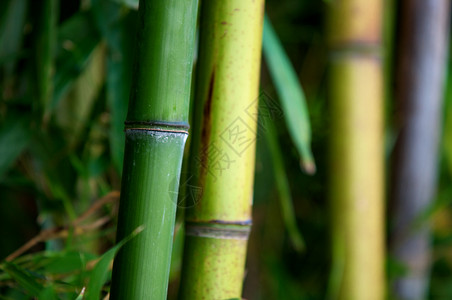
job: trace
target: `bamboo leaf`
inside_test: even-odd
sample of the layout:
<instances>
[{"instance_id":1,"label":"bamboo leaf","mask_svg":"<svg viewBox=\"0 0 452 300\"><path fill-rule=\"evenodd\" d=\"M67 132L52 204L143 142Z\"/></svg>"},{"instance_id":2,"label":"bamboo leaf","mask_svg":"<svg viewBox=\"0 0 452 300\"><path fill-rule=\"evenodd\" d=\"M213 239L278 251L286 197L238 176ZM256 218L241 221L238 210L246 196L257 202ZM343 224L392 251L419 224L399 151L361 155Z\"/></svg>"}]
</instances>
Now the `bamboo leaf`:
<instances>
[{"instance_id":1,"label":"bamboo leaf","mask_svg":"<svg viewBox=\"0 0 452 300\"><path fill-rule=\"evenodd\" d=\"M100 260L96 264L91 274L91 278L86 291L86 300L98 300L101 291L103 286L107 280L110 269L110 265L113 259L122 246L135 237L145 228L141 226L136 229L127 237L118 243L113 247L101 256Z\"/></svg>"},{"instance_id":2,"label":"bamboo leaf","mask_svg":"<svg viewBox=\"0 0 452 300\"><path fill-rule=\"evenodd\" d=\"M11 0L9 1L2 1L0 9L4 9L0 14L0 61L3 61L6 57L10 58L18 52L23 36L23 27L24 27L28 1L24 0ZM12 68L11 60L9 61L4 60L8 63L8 67Z\"/></svg>"},{"instance_id":3,"label":"bamboo leaf","mask_svg":"<svg viewBox=\"0 0 452 300\"><path fill-rule=\"evenodd\" d=\"M300 252L304 250L305 244L302 235L297 226L290 191L289 181L285 170L282 153L278 143L277 135L275 127L272 122L268 122L265 133L266 139L271 153L275 179L280 201L282 217L291 242L295 249Z\"/></svg>"},{"instance_id":4,"label":"bamboo leaf","mask_svg":"<svg viewBox=\"0 0 452 300\"><path fill-rule=\"evenodd\" d=\"M266 16L264 20L263 47L264 56L283 108L285 119L289 132L301 158L301 166L307 173L311 174L315 172L315 162L311 150L311 130L308 111L304 94L296 74L268 18Z\"/></svg>"},{"instance_id":5,"label":"bamboo leaf","mask_svg":"<svg viewBox=\"0 0 452 300\"><path fill-rule=\"evenodd\" d=\"M83 299L85 292L85 288L82 289L82 290L75 300L83 300Z\"/></svg>"},{"instance_id":6,"label":"bamboo leaf","mask_svg":"<svg viewBox=\"0 0 452 300\"><path fill-rule=\"evenodd\" d=\"M40 295L41 291L45 288L30 274L15 264L14 263L4 262L4 266L3 269L28 293L33 296Z\"/></svg>"},{"instance_id":7,"label":"bamboo leaf","mask_svg":"<svg viewBox=\"0 0 452 300\"><path fill-rule=\"evenodd\" d=\"M57 294L54 288L55 287L50 286L45 288L39 293L39 294L37 298L39 300L57 300L58 298Z\"/></svg>"},{"instance_id":8,"label":"bamboo leaf","mask_svg":"<svg viewBox=\"0 0 452 300\"><path fill-rule=\"evenodd\" d=\"M52 254L47 258L44 257L40 260L46 260L46 264L44 268L46 273L58 274L63 274L73 272L82 268L83 268L85 259L82 257L89 254L82 253L73 251L70 252L65 252L61 253L59 252Z\"/></svg>"}]
</instances>

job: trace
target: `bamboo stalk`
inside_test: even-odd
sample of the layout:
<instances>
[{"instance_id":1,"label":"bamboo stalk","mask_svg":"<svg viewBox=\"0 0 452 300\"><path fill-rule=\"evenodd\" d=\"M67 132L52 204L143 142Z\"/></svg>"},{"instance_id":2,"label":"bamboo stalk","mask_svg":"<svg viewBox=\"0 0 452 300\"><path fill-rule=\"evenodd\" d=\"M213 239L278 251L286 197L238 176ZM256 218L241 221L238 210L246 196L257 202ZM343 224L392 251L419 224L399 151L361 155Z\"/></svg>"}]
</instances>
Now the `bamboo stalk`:
<instances>
[{"instance_id":1,"label":"bamboo stalk","mask_svg":"<svg viewBox=\"0 0 452 300\"><path fill-rule=\"evenodd\" d=\"M194 134L191 146L191 169L194 174L196 185L200 192L199 202L186 212L186 242L184 252L181 287L179 295L181 299L217 299L240 298L243 284L247 242L251 224L251 215L257 121L257 105L264 6L264 0L236 0L228 1L212 0L203 2L201 20L200 51L195 96Z\"/></svg>"},{"instance_id":2,"label":"bamboo stalk","mask_svg":"<svg viewBox=\"0 0 452 300\"><path fill-rule=\"evenodd\" d=\"M50 104L52 100L53 90L53 85L52 80L54 69L54 50L56 43L58 11L59 6L57 0L42 0L38 9L40 13L38 16L36 27L36 32L37 30L35 45L36 78L37 97L39 105L39 111L42 115L43 120L45 125L49 121L50 113Z\"/></svg>"},{"instance_id":3,"label":"bamboo stalk","mask_svg":"<svg viewBox=\"0 0 452 300\"><path fill-rule=\"evenodd\" d=\"M383 176L383 85L381 61L380 57L382 6L382 0L344 0L332 2L330 6L329 41L332 50L331 59L330 86L331 124L330 198L332 213L332 269L329 295L329 299L363 300L385 299L384 268L384 229L383 206L384 197Z\"/></svg>"},{"instance_id":4,"label":"bamboo stalk","mask_svg":"<svg viewBox=\"0 0 452 300\"><path fill-rule=\"evenodd\" d=\"M197 1L177 0L158 1L150 0L141 0L139 4L139 24L135 67L125 131L126 141L118 224L117 242L128 236L138 227L144 225L144 231L120 250L114 262L111 293L111 299L166 299L177 197L181 165L188 127L188 112L197 8Z\"/></svg>"},{"instance_id":5,"label":"bamboo stalk","mask_svg":"<svg viewBox=\"0 0 452 300\"><path fill-rule=\"evenodd\" d=\"M57 0L43 0L35 2L35 8L37 12L35 28L36 33L34 43L33 77L34 91L36 96L34 104L35 113L37 114L37 119L44 129L46 129L50 118L50 106L53 96L53 79L55 54L54 51L56 45L58 12L59 4ZM61 250L63 247L61 241L57 240L46 241L46 250ZM55 213L47 216L42 225L43 229L47 229L54 226L54 222L57 218ZM40 212L42 204L39 200L37 204Z\"/></svg>"},{"instance_id":6,"label":"bamboo stalk","mask_svg":"<svg viewBox=\"0 0 452 300\"><path fill-rule=\"evenodd\" d=\"M416 222L429 208L434 198L437 174L438 152L441 123L441 111L444 95L445 74L447 63L447 52L449 40L450 1L444 0L437 1L425 0L409 0L401 2L400 42L398 48L396 99L398 107L398 133L393 160L394 164L392 172L393 184L391 192L392 215L391 252L396 260L406 267L406 274L396 279L393 290L400 299L425 299L428 291L431 255L430 242L430 225L426 222L420 225Z\"/></svg>"}]
</instances>

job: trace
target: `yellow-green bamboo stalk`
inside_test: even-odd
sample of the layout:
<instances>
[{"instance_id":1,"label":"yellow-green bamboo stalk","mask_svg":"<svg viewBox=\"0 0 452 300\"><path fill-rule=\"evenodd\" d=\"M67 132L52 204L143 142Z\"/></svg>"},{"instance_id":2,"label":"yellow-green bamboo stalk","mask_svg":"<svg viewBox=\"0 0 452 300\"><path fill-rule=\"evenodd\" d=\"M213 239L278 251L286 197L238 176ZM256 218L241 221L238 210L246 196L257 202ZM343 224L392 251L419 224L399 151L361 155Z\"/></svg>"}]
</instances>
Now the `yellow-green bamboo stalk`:
<instances>
[{"instance_id":1,"label":"yellow-green bamboo stalk","mask_svg":"<svg viewBox=\"0 0 452 300\"><path fill-rule=\"evenodd\" d=\"M384 199L383 168L383 85L380 53L382 8L383 0L343 0L331 2L329 16L329 40L331 51L330 93L331 123L330 199L332 208L332 246L333 250L331 283L329 297L333 299L356 300L383 300L385 295L384 270L384 227L383 206Z\"/></svg>"},{"instance_id":2,"label":"yellow-green bamboo stalk","mask_svg":"<svg viewBox=\"0 0 452 300\"><path fill-rule=\"evenodd\" d=\"M257 106L264 4L264 0L233 0L229 1L209 0L202 3L199 65L195 95L195 110L192 142L191 147L191 168L197 186L201 192L199 202L186 212L186 237L180 294L180 299L219 299L240 298L243 284L247 240L251 225L251 216L257 121Z\"/></svg>"}]
</instances>

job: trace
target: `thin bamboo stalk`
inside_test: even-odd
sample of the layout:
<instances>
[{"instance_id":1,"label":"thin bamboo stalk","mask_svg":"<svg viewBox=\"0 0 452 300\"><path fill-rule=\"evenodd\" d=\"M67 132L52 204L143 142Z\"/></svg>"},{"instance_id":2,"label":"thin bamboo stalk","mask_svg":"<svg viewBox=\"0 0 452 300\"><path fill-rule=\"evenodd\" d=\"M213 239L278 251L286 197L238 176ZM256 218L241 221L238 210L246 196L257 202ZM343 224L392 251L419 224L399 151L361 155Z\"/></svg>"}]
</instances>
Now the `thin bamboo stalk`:
<instances>
[{"instance_id":1,"label":"thin bamboo stalk","mask_svg":"<svg viewBox=\"0 0 452 300\"><path fill-rule=\"evenodd\" d=\"M179 295L181 299L217 299L240 298L242 290L247 243L251 222L251 215L257 121L258 90L264 6L264 0L234 0L228 1L212 0L203 2L202 7L199 64L195 95L194 133L191 151L191 169L194 174L196 186L201 191L198 203L186 212L186 242L184 252L181 287Z\"/></svg>"},{"instance_id":2,"label":"thin bamboo stalk","mask_svg":"<svg viewBox=\"0 0 452 300\"><path fill-rule=\"evenodd\" d=\"M36 99L34 108L37 115L37 119L42 122L43 128L46 128L50 117L50 105L53 95L53 79L55 54L54 51L56 44L58 11L59 5L57 0L45 0L35 3L37 12L35 29L34 51L33 68L34 70L33 75ZM61 250L63 247L61 240L50 240L46 242L46 250ZM49 214L43 223L43 229L47 229L53 226L56 218L56 214ZM38 207L41 212L42 203L38 202Z\"/></svg>"},{"instance_id":3,"label":"thin bamboo stalk","mask_svg":"<svg viewBox=\"0 0 452 300\"><path fill-rule=\"evenodd\" d=\"M383 85L380 55L382 7L382 0L346 0L332 2L330 6L329 41L332 50L331 59L330 86L331 127L330 196L332 215L332 247L333 252L332 271L329 294L329 299L361 300L384 299L385 294L384 271L384 228L383 205L384 198L383 173Z\"/></svg>"},{"instance_id":4,"label":"thin bamboo stalk","mask_svg":"<svg viewBox=\"0 0 452 300\"><path fill-rule=\"evenodd\" d=\"M144 231L121 248L114 262L111 295L111 299L166 299L179 180L182 158L188 129L187 125L197 7L197 0L169 0L163 1L141 0L139 6L139 24L135 67L125 131L126 141L118 224L117 238L118 242L128 236L138 227L144 225Z\"/></svg>"},{"instance_id":5,"label":"thin bamboo stalk","mask_svg":"<svg viewBox=\"0 0 452 300\"><path fill-rule=\"evenodd\" d=\"M401 2L400 25L400 36L398 48L396 99L398 107L398 133L393 160L391 202L391 217L392 225L390 250L396 260L406 267L406 274L396 279L393 291L401 299L425 299L428 291L431 255L430 242L430 225L426 222L420 224L416 221L428 210L434 198L437 174L438 153L441 125L441 111L444 95L445 74L447 63L447 52L449 41L450 0L409 0Z\"/></svg>"},{"instance_id":6,"label":"thin bamboo stalk","mask_svg":"<svg viewBox=\"0 0 452 300\"><path fill-rule=\"evenodd\" d=\"M35 55L36 71L36 93L39 106L39 112L42 116L45 125L48 121L50 116L50 104L52 100L53 90L53 85L52 80L54 69L54 50L56 43L58 10L59 6L57 0L45 0L40 1L38 17L36 27Z\"/></svg>"}]
</instances>

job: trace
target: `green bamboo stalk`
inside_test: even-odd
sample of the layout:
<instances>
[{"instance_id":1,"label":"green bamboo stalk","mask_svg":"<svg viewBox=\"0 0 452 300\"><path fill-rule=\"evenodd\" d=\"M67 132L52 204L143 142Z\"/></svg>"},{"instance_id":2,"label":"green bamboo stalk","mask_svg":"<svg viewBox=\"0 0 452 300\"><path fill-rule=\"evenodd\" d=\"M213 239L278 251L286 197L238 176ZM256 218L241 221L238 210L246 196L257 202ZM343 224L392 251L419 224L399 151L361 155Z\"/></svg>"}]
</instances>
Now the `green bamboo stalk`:
<instances>
[{"instance_id":1,"label":"green bamboo stalk","mask_svg":"<svg viewBox=\"0 0 452 300\"><path fill-rule=\"evenodd\" d=\"M196 188L201 191L198 204L186 211L186 241L184 251L181 286L179 295L181 299L219 299L240 298L243 284L247 242L251 224L251 215L257 121L258 90L264 6L264 0L247 1L241 0L222 1L221 0L203 1L201 18L200 51L195 96L194 134L191 146L191 169L195 178Z\"/></svg>"},{"instance_id":2,"label":"green bamboo stalk","mask_svg":"<svg viewBox=\"0 0 452 300\"><path fill-rule=\"evenodd\" d=\"M52 100L53 90L53 84L52 80L54 69L54 51L56 43L56 29L58 14L58 0L45 0L40 1L39 12L36 27L35 56L36 79L37 97L44 124L48 122L50 115L50 104Z\"/></svg>"},{"instance_id":3,"label":"green bamboo stalk","mask_svg":"<svg viewBox=\"0 0 452 300\"><path fill-rule=\"evenodd\" d=\"M128 236L139 226L144 226L144 231L120 250L114 262L111 292L111 299L166 299L177 197L181 164L185 143L188 133L188 113L197 7L197 0L168 0L164 1L150 0L141 0L139 4L139 24L135 67L125 131L126 137L125 152L117 236L118 242Z\"/></svg>"},{"instance_id":4,"label":"green bamboo stalk","mask_svg":"<svg viewBox=\"0 0 452 300\"><path fill-rule=\"evenodd\" d=\"M383 86L382 69L380 56L381 40L382 0L345 0L331 2L329 16L329 42L332 52L330 79L331 135L330 187L329 191L332 211L332 238L333 256L329 298L352 300L371 299L379 300L385 298L384 267L384 228L383 205L384 199L383 168Z\"/></svg>"},{"instance_id":5,"label":"green bamboo stalk","mask_svg":"<svg viewBox=\"0 0 452 300\"><path fill-rule=\"evenodd\" d=\"M43 0L36 3L37 16L36 18L34 48L33 75L36 99L34 103L35 107L35 111L44 128L46 127L50 117L50 105L53 95L53 80L55 53L54 52L57 36L58 0ZM60 240L46 241L46 249L51 250L62 250L62 244ZM53 225L57 215L53 214L46 217L42 225L44 229L55 226ZM39 211L41 211L42 203L38 202Z\"/></svg>"}]
</instances>

